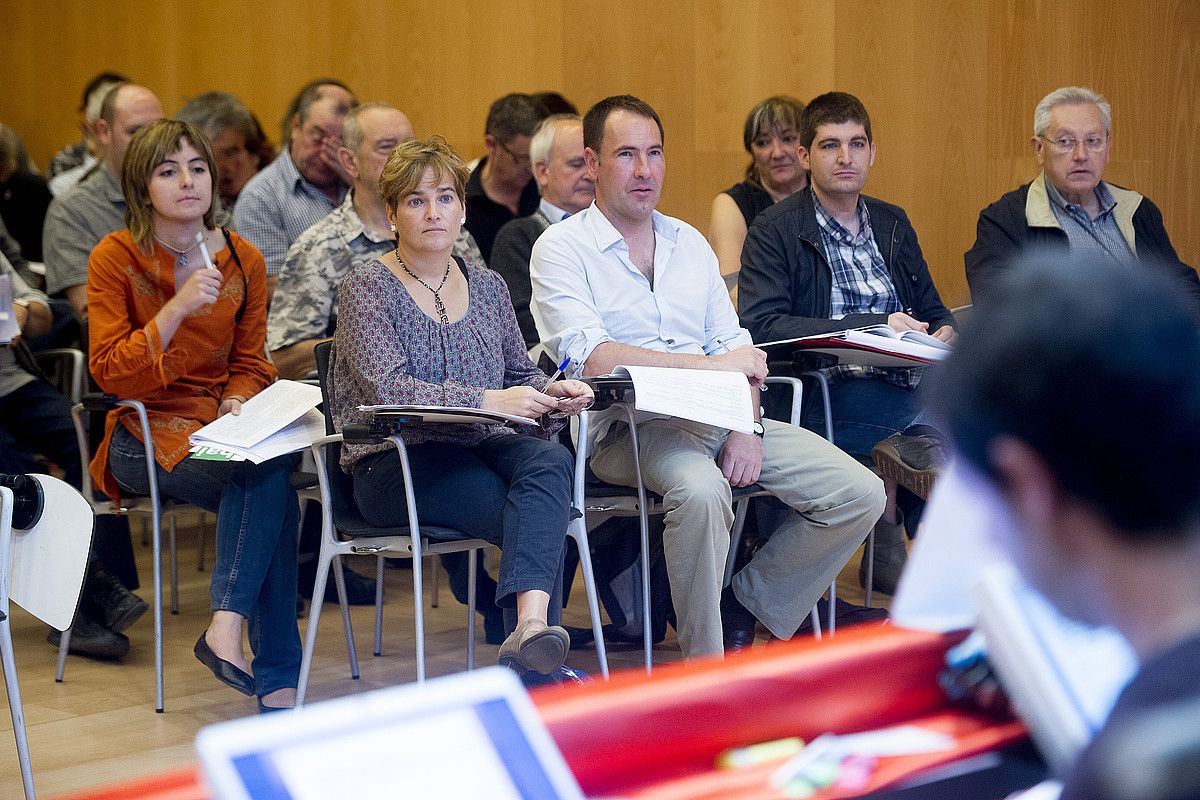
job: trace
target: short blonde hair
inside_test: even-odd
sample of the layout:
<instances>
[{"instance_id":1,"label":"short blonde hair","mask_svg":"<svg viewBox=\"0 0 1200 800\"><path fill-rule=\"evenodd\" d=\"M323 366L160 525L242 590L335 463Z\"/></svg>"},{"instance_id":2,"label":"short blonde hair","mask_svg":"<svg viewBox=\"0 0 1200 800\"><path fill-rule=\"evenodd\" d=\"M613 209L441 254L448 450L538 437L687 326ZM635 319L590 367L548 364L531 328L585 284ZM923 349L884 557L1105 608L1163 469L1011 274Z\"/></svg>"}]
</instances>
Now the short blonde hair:
<instances>
[{"instance_id":1,"label":"short blonde hair","mask_svg":"<svg viewBox=\"0 0 1200 800\"><path fill-rule=\"evenodd\" d=\"M203 218L205 229L211 229L224 220L216 185L217 171L209 139L198 128L188 123L169 119L156 121L138 130L131 140L122 165L121 185L126 201L125 221L134 241L145 251L149 252L155 232L153 213L148 187L155 168L169 156L181 149L185 142L191 144L207 162L211 184L211 203Z\"/></svg>"},{"instance_id":2,"label":"short blonde hair","mask_svg":"<svg viewBox=\"0 0 1200 800\"><path fill-rule=\"evenodd\" d=\"M379 182L380 193L388 209L395 212L400 200L418 189L427 171L432 171L436 176L449 178L452 182L459 201L465 203L465 186L469 173L462 159L443 137L435 135L426 140L412 139L401 143L393 150L384 167Z\"/></svg>"}]
</instances>

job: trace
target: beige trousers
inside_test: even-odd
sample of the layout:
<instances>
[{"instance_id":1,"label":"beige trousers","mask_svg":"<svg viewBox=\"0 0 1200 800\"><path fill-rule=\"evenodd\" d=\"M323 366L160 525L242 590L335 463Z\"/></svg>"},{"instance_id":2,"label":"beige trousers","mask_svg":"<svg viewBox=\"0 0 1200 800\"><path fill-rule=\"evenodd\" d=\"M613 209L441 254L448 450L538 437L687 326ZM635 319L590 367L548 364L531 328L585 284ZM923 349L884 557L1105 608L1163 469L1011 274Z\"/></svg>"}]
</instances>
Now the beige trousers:
<instances>
[{"instance_id":1,"label":"beige trousers","mask_svg":"<svg viewBox=\"0 0 1200 800\"><path fill-rule=\"evenodd\" d=\"M883 483L872 472L826 440L806 430L772 420L764 420L763 465L758 483L792 509L763 546L733 580L734 594L776 637L789 639L880 517L885 503ZM683 655L689 658L723 653L723 641L719 601L733 515L731 489L715 461L729 432L712 426L673 418L646 421L638 425L642 472L647 488L663 497L665 508L664 552ZM600 479L619 485L637 485L629 427L622 423L615 425L594 448L590 467Z\"/></svg>"}]
</instances>

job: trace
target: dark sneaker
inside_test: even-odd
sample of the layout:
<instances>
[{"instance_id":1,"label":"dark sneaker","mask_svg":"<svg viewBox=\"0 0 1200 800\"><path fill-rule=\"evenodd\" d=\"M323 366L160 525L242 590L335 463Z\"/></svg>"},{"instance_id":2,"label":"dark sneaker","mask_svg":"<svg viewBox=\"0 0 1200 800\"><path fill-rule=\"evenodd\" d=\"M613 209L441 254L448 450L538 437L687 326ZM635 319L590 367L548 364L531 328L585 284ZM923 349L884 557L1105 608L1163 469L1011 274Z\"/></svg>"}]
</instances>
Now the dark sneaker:
<instances>
[{"instance_id":1,"label":"dark sneaker","mask_svg":"<svg viewBox=\"0 0 1200 800\"><path fill-rule=\"evenodd\" d=\"M72 628L68 651L71 654L102 660L120 660L130 652L130 643L128 638L122 634L112 632L99 623L82 614L77 614ZM58 630L51 629L46 640L55 647L60 646L61 634Z\"/></svg>"},{"instance_id":2,"label":"dark sneaker","mask_svg":"<svg viewBox=\"0 0 1200 800\"><path fill-rule=\"evenodd\" d=\"M576 685L584 685L591 682L592 678L585 672L570 667L564 664L549 675L543 675L532 671L518 672L519 677L526 689L532 689L542 686L547 686L563 684Z\"/></svg>"},{"instance_id":3,"label":"dark sneaker","mask_svg":"<svg viewBox=\"0 0 1200 800\"><path fill-rule=\"evenodd\" d=\"M84 589L89 610L103 626L113 633L121 633L133 624L149 609L149 605L139 597L131 592L116 578L97 564L89 573Z\"/></svg>"},{"instance_id":4,"label":"dark sneaker","mask_svg":"<svg viewBox=\"0 0 1200 800\"><path fill-rule=\"evenodd\" d=\"M837 629L854 625L886 619L888 615L887 609L861 606L839 599L836 604L837 614L836 625ZM828 630L828 621L829 607L828 600L821 598L817 603L820 620L823 630ZM803 633L812 634L812 617L810 613L798 630L796 636Z\"/></svg>"},{"instance_id":5,"label":"dark sneaker","mask_svg":"<svg viewBox=\"0 0 1200 800\"><path fill-rule=\"evenodd\" d=\"M923 499L928 499L934 482L948 459L944 441L927 426L914 426L901 433L896 433L877 443L872 450L873 461L883 475Z\"/></svg>"}]
</instances>

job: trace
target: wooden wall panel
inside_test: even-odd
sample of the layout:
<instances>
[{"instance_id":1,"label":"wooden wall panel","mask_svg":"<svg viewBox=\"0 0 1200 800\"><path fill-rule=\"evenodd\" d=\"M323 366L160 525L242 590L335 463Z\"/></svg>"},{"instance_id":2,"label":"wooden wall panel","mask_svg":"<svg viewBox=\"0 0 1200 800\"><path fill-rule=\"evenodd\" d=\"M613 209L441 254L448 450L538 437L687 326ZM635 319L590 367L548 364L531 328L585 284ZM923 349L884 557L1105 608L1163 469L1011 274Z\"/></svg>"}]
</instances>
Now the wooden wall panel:
<instances>
[{"instance_id":1,"label":"wooden wall panel","mask_svg":"<svg viewBox=\"0 0 1200 800\"><path fill-rule=\"evenodd\" d=\"M871 113L880 154L867 191L905 207L917 228L928 260L948 304L968 300L961 253L972 243L979 208L1037 173L1028 145L1033 107L1048 90L1078 82L1104 92L1114 102L1115 146L1108 177L1145 193L1161 206L1173 240L1187 262L1200 265L1200 114L1200 4L1191 0L1148 0L1134 4L1106 0L1079 7L1041 0L696 0L649 5L631 0L476 0L435 9L407 0L299 0L250 4L213 0L201 7L178 0L106 2L0 0L0 120L16 129L39 164L76 136L75 109L82 84L100 69L118 68L155 89L170 113L192 94L221 87L241 95L275 137L284 104L299 85L317 75L336 75L354 87L361 98L386 100L408 112L419 134L442 133L469 158L481 155L484 117L490 100L509 91L560 90L583 108L610 93L627 92L642 96L659 110L667 129L668 173L662 208L705 230L712 196L738 179L747 160L740 143L743 116L761 97L785 91L805 100L835 87L861 95Z\"/></svg>"}]
</instances>

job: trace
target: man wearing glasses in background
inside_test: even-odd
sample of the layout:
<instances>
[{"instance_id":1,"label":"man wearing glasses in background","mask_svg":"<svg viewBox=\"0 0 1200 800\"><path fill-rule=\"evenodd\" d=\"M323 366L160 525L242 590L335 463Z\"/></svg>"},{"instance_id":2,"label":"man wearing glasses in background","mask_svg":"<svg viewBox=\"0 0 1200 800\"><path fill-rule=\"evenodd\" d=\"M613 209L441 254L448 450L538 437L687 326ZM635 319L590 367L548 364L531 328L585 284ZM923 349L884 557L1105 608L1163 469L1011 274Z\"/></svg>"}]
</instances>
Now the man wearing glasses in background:
<instances>
[{"instance_id":1,"label":"man wearing glasses in background","mask_svg":"<svg viewBox=\"0 0 1200 800\"><path fill-rule=\"evenodd\" d=\"M977 240L965 256L966 274L975 303L986 302L989 291L1022 251L1036 247L1063 248L1075 256L1123 261L1135 255L1140 262L1162 270L1182 281L1182 287L1200 309L1200 283L1194 270L1180 261L1167 235L1159 208L1139 193L1104 182L1102 174L1112 152L1112 107L1104 97L1084 87L1063 87L1050 92L1036 107L1031 147L1044 172L1030 183L1008 193L982 211L977 224Z\"/></svg>"},{"instance_id":2,"label":"man wearing glasses in background","mask_svg":"<svg viewBox=\"0 0 1200 800\"><path fill-rule=\"evenodd\" d=\"M278 157L254 176L243 188L234 211L234 228L261 252L265 259L269 302L290 246L302 233L341 205L348 189L348 181L337 162L337 152L341 144L344 116L357 102L353 94L340 82L323 79L311 82L301 89L295 100L288 143Z\"/></svg>"},{"instance_id":3,"label":"man wearing glasses in background","mask_svg":"<svg viewBox=\"0 0 1200 800\"><path fill-rule=\"evenodd\" d=\"M491 105L485 124L485 142L487 154L472 170L465 188L466 228L474 238L485 261L490 263L493 244L500 227L514 218L532 215L539 207L540 195L532 174L530 147L532 136L546 114L543 108L527 94L515 93L500 98Z\"/></svg>"}]
</instances>

